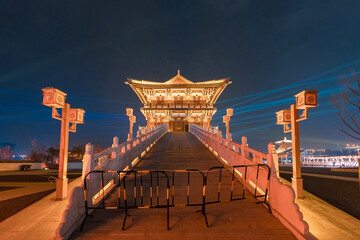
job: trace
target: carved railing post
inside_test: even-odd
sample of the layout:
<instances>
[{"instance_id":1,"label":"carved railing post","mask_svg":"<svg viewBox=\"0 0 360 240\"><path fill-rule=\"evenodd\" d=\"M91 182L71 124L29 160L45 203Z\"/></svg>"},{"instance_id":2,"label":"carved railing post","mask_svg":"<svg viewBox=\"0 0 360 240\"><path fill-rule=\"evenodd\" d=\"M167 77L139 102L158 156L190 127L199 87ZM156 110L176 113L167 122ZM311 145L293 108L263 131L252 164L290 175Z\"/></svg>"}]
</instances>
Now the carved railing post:
<instances>
[{"instance_id":1,"label":"carved railing post","mask_svg":"<svg viewBox=\"0 0 360 240\"><path fill-rule=\"evenodd\" d=\"M248 146L247 141L247 137L243 136L241 139L242 143L241 144L241 152L242 160L245 161L245 160L248 156L248 154L247 150L244 150L246 149L244 148Z\"/></svg>"},{"instance_id":2,"label":"carved railing post","mask_svg":"<svg viewBox=\"0 0 360 240\"><path fill-rule=\"evenodd\" d=\"M94 151L93 153L94 147L91 143L88 143L85 148L85 153L83 157L82 177L82 179L84 179L86 174L94 169L95 165L94 156Z\"/></svg>"},{"instance_id":3,"label":"carved railing post","mask_svg":"<svg viewBox=\"0 0 360 240\"><path fill-rule=\"evenodd\" d=\"M276 154L276 147L274 143L269 143L268 146L268 160L267 164L270 166L271 170L271 172L275 173L278 178L279 178L279 169L278 158L278 154Z\"/></svg>"},{"instance_id":4,"label":"carved railing post","mask_svg":"<svg viewBox=\"0 0 360 240\"><path fill-rule=\"evenodd\" d=\"M119 155L119 150L117 149L119 145L119 138L115 136L113 139L113 142L112 147L114 150L111 155L111 159L118 159Z\"/></svg>"}]
</instances>

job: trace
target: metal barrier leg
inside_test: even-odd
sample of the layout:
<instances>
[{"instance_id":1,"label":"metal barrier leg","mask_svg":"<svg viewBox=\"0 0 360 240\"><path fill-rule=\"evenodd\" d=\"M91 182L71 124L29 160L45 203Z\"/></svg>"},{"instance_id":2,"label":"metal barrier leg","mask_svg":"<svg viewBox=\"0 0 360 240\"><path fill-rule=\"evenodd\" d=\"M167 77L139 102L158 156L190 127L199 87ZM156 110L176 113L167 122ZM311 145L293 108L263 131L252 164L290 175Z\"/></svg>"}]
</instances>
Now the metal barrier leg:
<instances>
[{"instance_id":1,"label":"metal barrier leg","mask_svg":"<svg viewBox=\"0 0 360 240\"><path fill-rule=\"evenodd\" d=\"M136 179L137 175L135 171L134 173L134 207L138 206L137 205L137 191L136 193L137 189L137 185L136 181L137 183L137 177Z\"/></svg>"},{"instance_id":2,"label":"metal barrier leg","mask_svg":"<svg viewBox=\"0 0 360 240\"><path fill-rule=\"evenodd\" d=\"M265 194L263 195L256 196L256 192L255 191L255 196L253 197L264 197L264 200L262 201L257 202L257 204L262 203L266 204L268 208L270 213L272 213L272 212L271 208L269 204L266 200L267 200L268 186L269 186L270 174L271 173L270 169L267 165L266 166L265 164L261 166L265 166L268 170L268 174L267 178L268 182L268 185L265 191ZM258 167L258 172L259 170L259 165Z\"/></svg>"},{"instance_id":3,"label":"metal barrier leg","mask_svg":"<svg viewBox=\"0 0 360 240\"><path fill-rule=\"evenodd\" d=\"M152 193L153 195L152 187L153 183L152 182L152 173L150 170L150 186L149 190L150 200L150 205L152 208Z\"/></svg>"},{"instance_id":4,"label":"metal barrier leg","mask_svg":"<svg viewBox=\"0 0 360 240\"><path fill-rule=\"evenodd\" d=\"M234 184L234 175L235 167L233 167L232 176L231 191L230 202L233 198L233 194Z\"/></svg>"},{"instance_id":5,"label":"metal barrier leg","mask_svg":"<svg viewBox=\"0 0 360 240\"><path fill-rule=\"evenodd\" d=\"M167 230L170 230L169 223L169 210L170 206L169 193L170 192L169 179L167 179Z\"/></svg>"},{"instance_id":6,"label":"metal barrier leg","mask_svg":"<svg viewBox=\"0 0 360 240\"><path fill-rule=\"evenodd\" d=\"M219 177L218 190L218 201L220 201L220 197L221 187L221 183L222 173L222 169L220 169Z\"/></svg>"},{"instance_id":7,"label":"metal barrier leg","mask_svg":"<svg viewBox=\"0 0 360 240\"><path fill-rule=\"evenodd\" d=\"M127 204L126 189L126 173L124 176L123 182L124 180L124 196L125 212L125 216L123 222L122 230L125 230L125 226L128 214Z\"/></svg>"},{"instance_id":8,"label":"metal barrier leg","mask_svg":"<svg viewBox=\"0 0 360 240\"><path fill-rule=\"evenodd\" d=\"M143 177L142 179L143 174L141 173L140 177L141 191L141 206L145 205L143 203Z\"/></svg>"},{"instance_id":9,"label":"metal barrier leg","mask_svg":"<svg viewBox=\"0 0 360 240\"><path fill-rule=\"evenodd\" d=\"M118 172L118 190L117 188L118 194L118 203L120 209L121 206L121 181L120 172Z\"/></svg>"},{"instance_id":10,"label":"metal barrier leg","mask_svg":"<svg viewBox=\"0 0 360 240\"><path fill-rule=\"evenodd\" d=\"M206 203L206 189L207 175L205 178L203 175L203 198L202 209L202 213L204 216L206 222L206 226L209 227L209 226L206 213L205 209Z\"/></svg>"},{"instance_id":11,"label":"metal barrier leg","mask_svg":"<svg viewBox=\"0 0 360 240\"><path fill-rule=\"evenodd\" d=\"M255 187L254 198L258 197L257 196L257 188L258 182L259 170L259 166L258 164L257 169L256 182Z\"/></svg>"},{"instance_id":12,"label":"metal barrier leg","mask_svg":"<svg viewBox=\"0 0 360 240\"><path fill-rule=\"evenodd\" d=\"M85 217L82 223L80 228L80 232L81 232L84 226L86 220L88 216L88 210L87 195L87 190L86 177L84 180L84 191L85 207Z\"/></svg>"},{"instance_id":13,"label":"metal barrier leg","mask_svg":"<svg viewBox=\"0 0 360 240\"><path fill-rule=\"evenodd\" d=\"M172 205L175 205L174 201L175 187L174 188L175 182L175 173L173 170L172 177Z\"/></svg>"}]
</instances>

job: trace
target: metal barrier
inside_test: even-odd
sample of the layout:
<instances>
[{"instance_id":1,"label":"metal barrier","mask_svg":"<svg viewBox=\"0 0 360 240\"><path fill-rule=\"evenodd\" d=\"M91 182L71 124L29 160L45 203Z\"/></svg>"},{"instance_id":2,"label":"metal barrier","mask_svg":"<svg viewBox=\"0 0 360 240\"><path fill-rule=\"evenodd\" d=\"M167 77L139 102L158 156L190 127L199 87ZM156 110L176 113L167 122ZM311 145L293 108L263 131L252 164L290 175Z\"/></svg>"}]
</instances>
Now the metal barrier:
<instances>
[{"instance_id":1,"label":"metal barrier","mask_svg":"<svg viewBox=\"0 0 360 240\"><path fill-rule=\"evenodd\" d=\"M126 221L129 214L128 209L141 208L166 208L167 229L170 230L169 221L170 207L201 206L201 209L197 211L203 213L207 227L209 226L206 214L206 205L211 204L229 202L239 200L246 199L245 195L247 183L248 168L256 168L256 181L254 191L254 198L265 198L257 203L265 203L271 212L270 206L267 202L267 195L270 176L270 168L265 164L257 164L255 165L243 165L233 166L225 168L225 166L213 167L206 171L201 171L196 169L178 170L163 170L115 171L94 171L90 172L85 176L84 181L85 211L85 218L82 223L80 230L82 230L91 209L124 209L125 213L122 230L125 230ZM96 195L101 197L101 202L94 203L92 201L89 205L88 194L88 185L86 180L89 176L96 174L101 175L101 189ZM187 174L186 195L183 202L179 196L181 204L175 204L175 180L177 174ZM217 171L220 173L217 182L214 186L218 188L216 200L210 201L206 201L207 186L209 186L209 175ZM221 186L223 175L222 173L224 169L228 170L231 174L230 199L221 200L223 187ZM202 192L199 197L199 201L190 200L196 196L191 197L190 190L191 182L190 180L195 173L200 177ZM113 183L112 187L117 189L117 206L106 206L106 187L109 183ZM264 194L258 195L258 181L260 168L264 168L267 172L266 178L267 184ZM235 174L242 175L239 182L242 186L240 190L240 197L234 197L235 192ZM165 184L161 185L161 178L165 178ZM105 178L104 174L109 181L105 187ZM146 183L146 175L148 175L148 187ZM141 185L138 189L138 181ZM154 197L154 189L157 193ZM153 188L156 183L156 190ZM140 198L137 196L140 191ZM171 186L169 174L171 176ZM164 190L166 188L166 195ZM160 174L164 177L159 176Z\"/></svg>"}]
</instances>

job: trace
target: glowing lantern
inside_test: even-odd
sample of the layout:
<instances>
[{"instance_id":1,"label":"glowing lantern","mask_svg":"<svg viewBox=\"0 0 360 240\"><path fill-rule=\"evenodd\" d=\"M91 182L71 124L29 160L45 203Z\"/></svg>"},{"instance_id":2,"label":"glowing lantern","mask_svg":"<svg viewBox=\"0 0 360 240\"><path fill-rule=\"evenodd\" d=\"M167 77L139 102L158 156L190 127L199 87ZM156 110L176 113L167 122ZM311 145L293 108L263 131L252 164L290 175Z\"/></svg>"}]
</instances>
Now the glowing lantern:
<instances>
[{"instance_id":1,"label":"glowing lantern","mask_svg":"<svg viewBox=\"0 0 360 240\"><path fill-rule=\"evenodd\" d=\"M133 109L131 108L126 108L126 115L130 117L131 116L133 115Z\"/></svg>"},{"instance_id":2,"label":"glowing lantern","mask_svg":"<svg viewBox=\"0 0 360 240\"><path fill-rule=\"evenodd\" d=\"M317 95L318 91L314 90L305 90L295 95L296 99L296 108L299 109L305 109L314 107L318 106L317 101Z\"/></svg>"},{"instance_id":3,"label":"glowing lantern","mask_svg":"<svg viewBox=\"0 0 360 240\"><path fill-rule=\"evenodd\" d=\"M276 124L280 125L287 124L291 122L291 117L290 110L288 109L284 110L283 110L276 112L277 121Z\"/></svg>"},{"instance_id":4,"label":"glowing lantern","mask_svg":"<svg viewBox=\"0 0 360 240\"><path fill-rule=\"evenodd\" d=\"M223 122L225 123L230 121L230 116L224 115L223 118Z\"/></svg>"},{"instance_id":5,"label":"glowing lantern","mask_svg":"<svg viewBox=\"0 0 360 240\"><path fill-rule=\"evenodd\" d=\"M43 90L42 88L43 94L43 102L42 104L49 107L60 108L64 108L65 104L66 94L63 92L57 89L53 88L44 88Z\"/></svg>"},{"instance_id":6,"label":"glowing lantern","mask_svg":"<svg viewBox=\"0 0 360 240\"><path fill-rule=\"evenodd\" d=\"M77 108L75 109L70 109L69 114L69 121L74 123L83 124L84 122L84 115L85 111L83 109Z\"/></svg>"},{"instance_id":7,"label":"glowing lantern","mask_svg":"<svg viewBox=\"0 0 360 240\"><path fill-rule=\"evenodd\" d=\"M227 116L231 116L229 117L233 116L233 108L228 108L227 111Z\"/></svg>"}]
</instances>

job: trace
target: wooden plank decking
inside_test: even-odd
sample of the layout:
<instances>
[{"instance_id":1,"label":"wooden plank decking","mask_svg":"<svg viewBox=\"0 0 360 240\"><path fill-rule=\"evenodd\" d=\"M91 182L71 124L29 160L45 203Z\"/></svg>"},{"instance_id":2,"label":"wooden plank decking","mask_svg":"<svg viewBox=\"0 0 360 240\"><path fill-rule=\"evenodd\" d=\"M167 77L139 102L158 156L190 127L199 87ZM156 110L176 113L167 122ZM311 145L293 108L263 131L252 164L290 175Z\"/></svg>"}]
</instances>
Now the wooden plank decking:
<instances>
[{"instance_id":1,"label":"wooden plank decking","mask_svg":"<svg viewBox=\"0 0 360 240\"><path fill-rule=\"evenodd\" d=\"M206 210L210 227L206 227L203 215L196 211L202 208L198 206L190 207L176 207L170 208L170 224L171 230L166 230L166 209L129 209L131 216L127 218L126 231L121 230L124 214L124 210L96 210L93 218L88 218L82 232L75 232L70 239L113 239L117 238L126 239L225 239L295 239L292 233L288 230L271 214L265 206L257 203L252 194L246 191L246 199L233 202L207 205ZM191 133L167 133L138 164L134 170L167 170L194 169L205 170L215 166L222 166L219 162ZM181 204L186 202L187 173L175 173L175 204ZM195 174L191 176L190 187L191 202L201 202L202 190L202 177ZM223 170L222 179L222 188L221 199L228 200L231 182L231 174ZM218 173L214 172L207 190L207 198L217 198ZM144 192L144 205L149 204L149 175L144 174L143 178ZM165 200L166 192L164 186L164 177L160 177L160 203ZM106 206L113 206L117 204L117 194L112 194L106 201ZM133 196L133 183L133 177L129 176L127 186L129 190L128 196ZM236 196L239 196L242 185L236 181L235 188ZM128 205L134 204L134 199L128 197ZM136 181L139 187L139 175ZM137 202L141 201L138 194ZM153 205L157 200L153 199Z\"/></svg>"}]
</instances>

